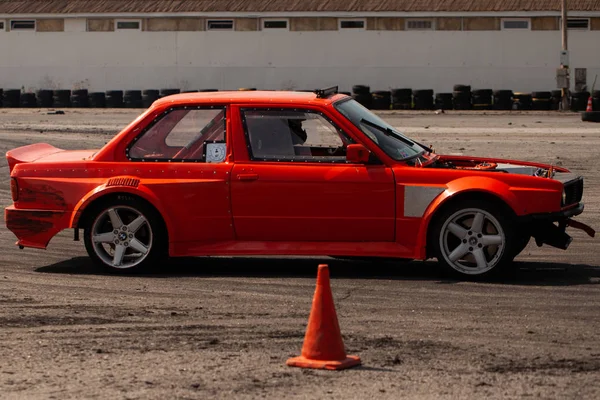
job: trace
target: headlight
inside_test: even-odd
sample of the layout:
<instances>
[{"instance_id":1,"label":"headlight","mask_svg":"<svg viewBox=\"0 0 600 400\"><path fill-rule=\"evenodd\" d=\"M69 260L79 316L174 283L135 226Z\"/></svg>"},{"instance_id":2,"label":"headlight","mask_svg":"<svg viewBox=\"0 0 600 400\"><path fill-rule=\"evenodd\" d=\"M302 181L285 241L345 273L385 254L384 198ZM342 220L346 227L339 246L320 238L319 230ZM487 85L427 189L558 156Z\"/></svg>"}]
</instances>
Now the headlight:
<instances>
[{"instance_id":1,"label":"headlight","mask_svg":"<svg viewBox=\"0 0 600 400\"><path fill-rule=\"evenodd\" d=\"M561 201L561 205L564 206L566 205L567 198L565 189L563 188Z\"/></svg>"}]
</instances>

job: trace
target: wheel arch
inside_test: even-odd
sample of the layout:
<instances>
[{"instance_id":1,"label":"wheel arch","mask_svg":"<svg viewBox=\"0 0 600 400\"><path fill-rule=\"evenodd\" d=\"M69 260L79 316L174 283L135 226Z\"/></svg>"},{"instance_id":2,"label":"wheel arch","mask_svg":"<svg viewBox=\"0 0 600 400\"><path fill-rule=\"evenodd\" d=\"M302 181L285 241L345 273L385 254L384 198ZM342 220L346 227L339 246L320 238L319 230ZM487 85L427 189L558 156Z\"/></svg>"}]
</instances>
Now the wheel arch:
<instances>
[{"instance_id":1,"label":"wheel arch","mask_svg":"<svg viewBox=\"0 0 600 400\"><path fill-rule=\"evenodd\" d=\"M167 242L169 238L172 224L164 210L161 203L152 193L147 190L139 190L143 187L140 186L135 189L127 187L102 187L90 193L81 200L77 205L71 218L70 227L77 229L82 229L94 210L102 204L107 203L116 199L120 196L128 196L142 202L153 209L162 224L165 231Z\"/></svg>"},{"instance_id":2,"label":"wheel arch","mask_svg":"<svg viewBox=\"0 0 600 400\"><path fill-rule=\"evenodd\" d=\"M432 257L430 242L431 231L431 227L441 213L449 207L457 203L467 200L481 200L486 201L498 208L512 217L520 214L520 208L519 203L515 195L509 189L508 185L494 180L493 186L488 184L474 186L464 185L458 190L456 190L458 185L449 184L447 189L438 196L429 206L424 213L419 234L418 243L420 244L418 248L418 259L424 259Z\"/></svg>"}]
</instances>

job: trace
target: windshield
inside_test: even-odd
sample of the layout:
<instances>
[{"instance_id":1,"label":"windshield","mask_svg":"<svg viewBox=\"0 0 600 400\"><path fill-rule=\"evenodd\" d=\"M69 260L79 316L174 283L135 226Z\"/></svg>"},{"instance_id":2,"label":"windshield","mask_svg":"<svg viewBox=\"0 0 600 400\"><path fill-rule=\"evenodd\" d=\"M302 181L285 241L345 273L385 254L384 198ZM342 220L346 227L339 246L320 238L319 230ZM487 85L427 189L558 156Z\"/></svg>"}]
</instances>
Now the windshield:
<instances>
[{"instance_id":1,"label":"windshield","mask_svg":"<svg viewBox=\"0 0 600 400\"><path fill-rule=\"evenodd\" d=\"M369 110L353 99L347 99L334 103L334 107L356 126L389 156L395 160L399 161L403 161L414 158L424 153L424 149L416 143L399 132L393 127L377 116Z\"/></svg>"}]
</instances>

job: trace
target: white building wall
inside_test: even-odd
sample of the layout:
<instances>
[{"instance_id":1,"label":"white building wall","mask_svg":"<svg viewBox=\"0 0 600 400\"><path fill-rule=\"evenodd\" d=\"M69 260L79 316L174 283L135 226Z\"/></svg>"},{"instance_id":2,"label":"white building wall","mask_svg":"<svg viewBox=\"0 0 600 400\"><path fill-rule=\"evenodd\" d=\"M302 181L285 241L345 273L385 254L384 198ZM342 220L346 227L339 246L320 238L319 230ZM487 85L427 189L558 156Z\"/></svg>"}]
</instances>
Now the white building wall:
<instances>
[{"instance_id":1,"label":"white building wall","mask_svg":"<svg viewBox=\"0 0 600 400\"><path fill-rule=\"evenodd\" d=\"M93 91L120 89L180 88L186 90L207 88L234 89L241 87L256 87L262 89L310 89L338 84L341 91L349 91L353 84L367 84L373 90L406 87L447 92L457 83L469 84L477 88L510 89L517 91L550 90L556 87L555 70L558 66L561 41L560 31L411 31L253 32L85 32L85 21L81 19L65 20L65 32L0 32L0 87L33 90L44 88L87 88ZM595 74L600 73L600 31L574 31L569 34L572 68L587 68L590 85Z\"/></svg>"}]
</instances>

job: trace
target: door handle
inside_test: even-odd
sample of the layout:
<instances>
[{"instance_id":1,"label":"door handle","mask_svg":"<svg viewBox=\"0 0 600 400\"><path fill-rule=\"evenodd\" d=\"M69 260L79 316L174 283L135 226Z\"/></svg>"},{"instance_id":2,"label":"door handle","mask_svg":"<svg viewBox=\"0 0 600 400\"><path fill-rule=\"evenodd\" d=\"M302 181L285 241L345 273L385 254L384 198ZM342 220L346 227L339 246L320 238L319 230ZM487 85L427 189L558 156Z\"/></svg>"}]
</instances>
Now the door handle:
<instances>
[{"instance_id":1,"label":"door handle","mask_svg":"<svg viewBox=\"0 0 600 400\"><path fill-rule=\"evenodd\" d=\"M238 180L243 181L251 181L258 180L258 174L238 174L237 176Z\"/></svg>"}]
</instances>

